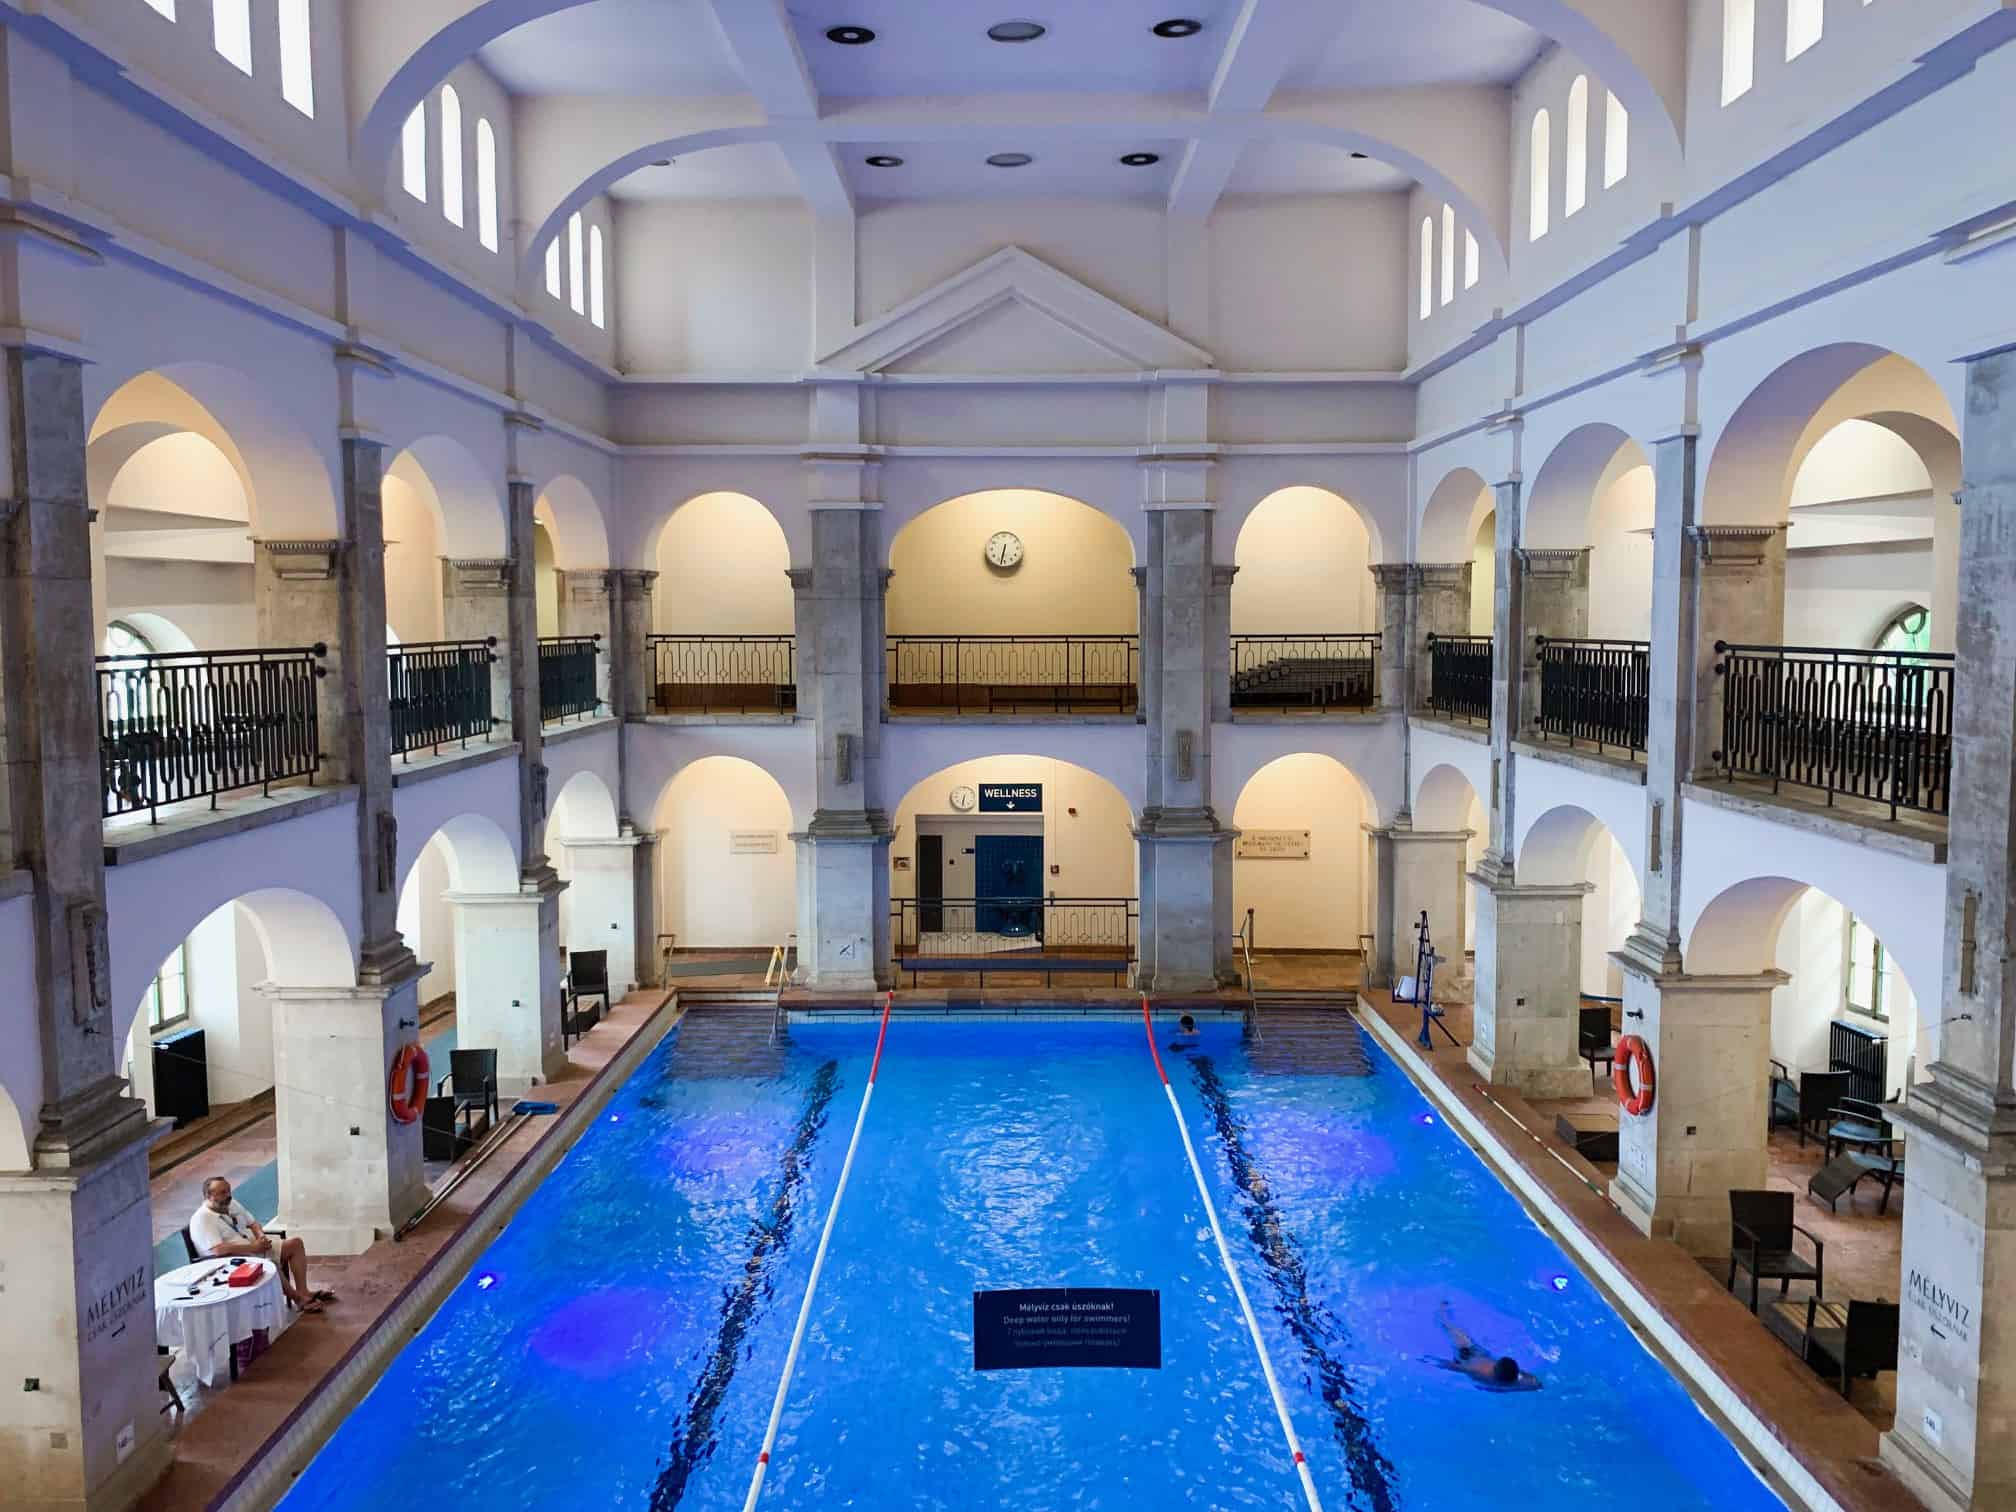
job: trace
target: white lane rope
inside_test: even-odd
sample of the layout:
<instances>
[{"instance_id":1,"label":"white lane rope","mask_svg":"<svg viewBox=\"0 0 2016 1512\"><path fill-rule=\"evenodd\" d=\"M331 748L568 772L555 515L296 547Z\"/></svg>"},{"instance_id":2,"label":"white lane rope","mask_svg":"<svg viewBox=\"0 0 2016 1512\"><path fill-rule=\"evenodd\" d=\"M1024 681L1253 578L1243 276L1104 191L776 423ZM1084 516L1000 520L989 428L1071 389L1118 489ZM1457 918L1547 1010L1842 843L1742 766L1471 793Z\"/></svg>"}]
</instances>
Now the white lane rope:
<instances>
[{"instance_id":1,"label":"white lane rope","mask_svg":"<svg viewBox=\"0 0 2016 1512\"><path fill-rule=\"evenodd\" d=\"M1238 1302L1261 1367L1279 1423L1295 1466L1310 1512L1323 1512L1322 1504L1293 1425L1272 1362L1250 1302L1236 1270L1179 1103L1156 1047L1148 1000L1142 996L1143 1019L1154 1064L1168 1100L1227 1277Z\"/></svg>"}]
</instances>

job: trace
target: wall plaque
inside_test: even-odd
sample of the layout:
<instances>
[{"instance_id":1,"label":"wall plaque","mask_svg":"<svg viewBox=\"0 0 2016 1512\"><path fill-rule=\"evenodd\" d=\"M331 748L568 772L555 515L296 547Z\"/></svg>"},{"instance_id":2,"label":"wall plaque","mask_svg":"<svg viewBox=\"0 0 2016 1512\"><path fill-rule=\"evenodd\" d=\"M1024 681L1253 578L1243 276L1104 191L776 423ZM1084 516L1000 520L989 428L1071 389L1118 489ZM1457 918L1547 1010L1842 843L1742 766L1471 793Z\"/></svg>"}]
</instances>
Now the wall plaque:
<instances>
[{"instance_id":1,"label":"wall plaque","mask_svg":"<svg viewBox=\"0 0 2016 1512\"><path fill-rule=\"evenodd\" d=\"M1151 1289L1054 1288L976 1291L973 1295L974 1368L979 1371L1030 1368L1161 1368L1160 1291Z\"/></svg>"},{"instance_id":2,"label":"wall plaque","mask_svg":"<svg viewBox=\"0 0 2016 1512\"><path fill-rule=\"evenodd\" d=\"M1310 830L1241 830L1235 844L1235 857L1242 859L1309 859L1311 854Z\"/></svg>"},{"instance_id":3,"label":"wall plaque","mask_svg":"<svg viewBox=\"0 0 2016 1512\"><path fill-rule=\"evenodd\" d=\"M730 831L730 855L777 854L780 848L780 837L777 831Z\"/></svg>"}]
</instances>

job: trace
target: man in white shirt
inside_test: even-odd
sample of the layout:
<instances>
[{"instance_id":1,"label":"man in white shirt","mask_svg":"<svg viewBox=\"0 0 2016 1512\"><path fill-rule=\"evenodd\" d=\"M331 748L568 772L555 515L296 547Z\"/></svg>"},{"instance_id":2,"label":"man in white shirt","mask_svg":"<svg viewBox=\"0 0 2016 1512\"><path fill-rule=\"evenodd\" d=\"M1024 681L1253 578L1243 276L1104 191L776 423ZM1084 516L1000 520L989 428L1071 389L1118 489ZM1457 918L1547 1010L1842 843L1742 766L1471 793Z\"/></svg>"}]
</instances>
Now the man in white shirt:
<instances>
[{"instance_id":1,"label":"man in white shirt","mask_svg":"<svg viewBox=\"0 0 2016 1512\"><path fill-rule=\"evenodd\" d=\"M200 1256L219 1258L254 1258L272 1261L278 1270L285 1295L303 1313L320 1312L325 1302L336 1300L332 1292L311 1290L307 1284L305 1246L300 1238L288 1237L276 1243L242 1204L234 1200L229 1181L217 1175L204 1182L204 1201L189 1221L189 1234Z\"/></svg>"}]
</instances>

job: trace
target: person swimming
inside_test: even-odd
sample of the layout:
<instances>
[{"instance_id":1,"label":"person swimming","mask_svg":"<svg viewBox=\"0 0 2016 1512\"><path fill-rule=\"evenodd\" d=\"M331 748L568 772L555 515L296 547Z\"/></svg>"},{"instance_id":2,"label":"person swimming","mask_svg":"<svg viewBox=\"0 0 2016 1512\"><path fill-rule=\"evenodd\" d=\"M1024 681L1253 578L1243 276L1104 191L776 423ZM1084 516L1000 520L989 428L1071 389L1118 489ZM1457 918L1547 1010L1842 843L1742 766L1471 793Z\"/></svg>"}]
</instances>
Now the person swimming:
<instances>
[{"instance_id":1,"label":"person swimming","mask_svg":"<svg viewBox=\"0 0 2016 1512\"><path fill-rule=\"evenodd\" d=\"M1480 1389L1496 1392L1530 1391L1541 1389L1544 1383L1537 1377L1523 1370L1515 1358L1509 1355L1494 1357L1479 1347L1467 1333L1454 1322L1449 1304L1445 1300L1438 1309L1437 1320L1449 1337L1456 1353L1453 1359L1430 1359L1430 1363L1447 1370L1466 1375Z\"/></svg>"},{"instance_id":2,"label":"person swimming","mask_svg":"<svg viewBox=\"0 0 2016 1512\"><path fill-rule=\"evenodd\" d=\"M1175 1038L1170 1043L1168 1048L1173 1050L1191 1048L1200 1043L1196 1021L1191 1014L1186 1013L1181 1016Z\"/></svg>"}]
</instances>

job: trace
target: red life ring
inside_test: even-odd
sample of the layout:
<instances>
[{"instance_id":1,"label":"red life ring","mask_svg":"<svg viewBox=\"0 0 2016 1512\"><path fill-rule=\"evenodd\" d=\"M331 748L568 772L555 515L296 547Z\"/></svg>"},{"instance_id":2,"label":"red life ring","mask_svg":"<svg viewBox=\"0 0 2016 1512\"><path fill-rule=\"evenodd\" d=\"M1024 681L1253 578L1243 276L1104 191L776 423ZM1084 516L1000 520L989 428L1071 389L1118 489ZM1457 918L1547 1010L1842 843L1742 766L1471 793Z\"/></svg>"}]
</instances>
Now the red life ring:
<instances>
[{"instance_id":1,"label":"red life ring","mask_svg":"<svg viewBox=\"0 0 2016 1512\"><path fill-rule=\"evenodd\" d=\"M1613 1082L1617 1097L1624 1111L1633 1116L1642 1116L1650 1112L1655 1102L1656 1082L1651 1052L1643 1039L1636 1035L1625 1035L1617 1042L1614 1053Z\"/></svg>"},{"instance_id":2,"label":"red life ring","mask_svg":"<svg viewBox=\"0 0 2016 1512\"><path fill-rule=\"evenodd\" d=\"M430 1067L429 1059L424 1049L417 1043L403 1045L395 1057L390 1074L389 1097L390 1110L394 1119L401 1124L411 1124L420 1118L427 1096Z\"/></svg>"}]
</instances>

